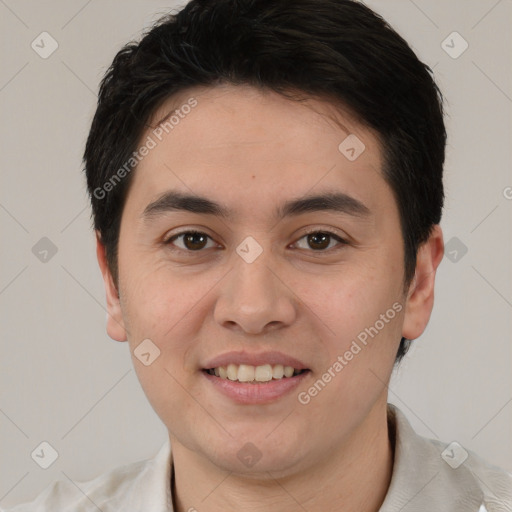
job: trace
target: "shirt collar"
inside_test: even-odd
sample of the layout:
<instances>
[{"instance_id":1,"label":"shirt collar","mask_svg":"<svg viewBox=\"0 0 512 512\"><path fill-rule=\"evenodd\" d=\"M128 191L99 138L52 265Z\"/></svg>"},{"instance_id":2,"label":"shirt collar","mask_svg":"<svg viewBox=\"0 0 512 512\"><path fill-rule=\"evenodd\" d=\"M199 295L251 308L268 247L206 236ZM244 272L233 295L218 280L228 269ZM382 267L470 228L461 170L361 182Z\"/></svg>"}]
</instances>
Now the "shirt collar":
<instances>
[{"instance_id":1,"label":"shirt collar","mask_svg":"<svg viewBox=\"0 0 512 512\"><path fill-rule=\"evenodd\" d=\"M173 476L173 470L170 441L167 437L167 440L155 456L151 459L142 467L140 472L123 495L116 509L120 512L132 512L136 510L151 512L174 512L171 490L171 480Z\"/></svg>"}]
</instances>

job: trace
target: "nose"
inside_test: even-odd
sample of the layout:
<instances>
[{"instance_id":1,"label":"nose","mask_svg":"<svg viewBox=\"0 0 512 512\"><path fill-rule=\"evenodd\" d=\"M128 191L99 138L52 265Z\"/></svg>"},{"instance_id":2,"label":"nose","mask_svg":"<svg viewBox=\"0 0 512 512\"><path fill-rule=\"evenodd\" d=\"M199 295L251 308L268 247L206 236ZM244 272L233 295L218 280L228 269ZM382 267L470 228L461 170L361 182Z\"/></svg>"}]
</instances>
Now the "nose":
<instances>
[{"instance_id":1,"label":"nose","mask_svg":"<svg viewBox=\"0 0 512 512\"><path fill-rule=\"evenodd\" d=\"M264 334L291 325L296 317L296 300L292 290L286 285L286 276L280 275L276 265L272 260L270 250L266 250L253 262L249 263L237 255L235 259L234 267L226 276L226 280L215 305L214 317L217 323L223 327L233 330L239 330L249 334Z\"/></svg>"}]
</instances>

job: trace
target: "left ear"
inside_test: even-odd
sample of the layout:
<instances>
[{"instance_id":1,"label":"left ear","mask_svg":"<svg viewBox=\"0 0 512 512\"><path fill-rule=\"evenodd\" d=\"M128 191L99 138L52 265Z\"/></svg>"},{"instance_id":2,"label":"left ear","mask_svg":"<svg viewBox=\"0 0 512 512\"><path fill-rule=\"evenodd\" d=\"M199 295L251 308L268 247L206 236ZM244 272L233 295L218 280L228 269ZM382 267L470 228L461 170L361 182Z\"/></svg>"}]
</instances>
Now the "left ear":
<instances>
[{"instance_id":1,"label":"left ear","mask_svg":"<svg viewBox=\"0 0 512 512\"><path fill-rule=\"evenodd\" d=\"M436 271L444 255L444 244L442 231L439 225L435 225L427 241L420 246L417 253L415 275L409 287L406 303L402 332L402 336L411 340L418 338L424 331L429 320L433 308L434 296L434 288Z\"/></svg>"},{"instance_id":2,"label":"left ear","mask_svg":"<svg viewBox=\"0 0 512 512\"><path fill-rule=\"evenodd\" d=\"M100 234L96 230L97 250L97 258L103 277L106 295L107 315L107 333L113 340L122 342L127 340L127 334L122 313L118 291L115 284L107 262L106 251L105 247L102 243Z\"/></svg>"}]
</instances>

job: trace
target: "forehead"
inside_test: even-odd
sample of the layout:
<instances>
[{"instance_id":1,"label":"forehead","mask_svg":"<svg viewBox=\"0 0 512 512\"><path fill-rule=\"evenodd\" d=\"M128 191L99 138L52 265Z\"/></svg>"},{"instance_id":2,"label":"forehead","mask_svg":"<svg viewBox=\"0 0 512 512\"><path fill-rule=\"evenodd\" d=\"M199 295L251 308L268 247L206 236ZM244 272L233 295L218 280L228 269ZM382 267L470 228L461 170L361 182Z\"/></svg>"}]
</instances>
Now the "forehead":
<instances>
[{"instance_id":1,"label":"forehead","mask_svg":"<svg viewBox=\"0 0 512 512\"><path fill-rule=\"evenodd\" d=\"M183 142L190 134L192 138L187 141L193 147L196 141L201 140L203 147L213 148L217 146L221 149L224 144L229 144L232 149L237 149L238 145L255 144L264 141L282 145L286 142L291 149L295 143L294 152L299 151L298 144L305 138L311 140L311 144L305 145L304 150L311 149L310 157L316 159L332 138L335 142L357 132L370 146L379 145L379 138L376 132L360 124L351 110L339 101L335 103L333 99L309 97L301 92L294 92L291 99L268 89L244 85L224 84L212 87L194 87L181 92L165 101L153 114L148 123L151 128L144 135L157 131L163 137L172 133ZM320 138L326 139L322 146L310 147L314 140ZM375 147L375 156L380 157L380 147Z\"/></svg>"},{"instance_id":2,"label":"forehead","mask_svg":"<svg viewBox=\"0 0 512 512\"><path fill-rule=\"evenodd\" d=\"M356 121L354 116L347 110L321 99L291 100L276 93L247 86L218 86L211 88L197 87L186 90L164 102L150 119L150 126L141 138L141 146L151 139L153 147L138 164L129 196L134 196L140 211L164 191L172 189L207 197L228 199L242 210L244 206L257 204L259 211L272 202L272 212L276 209L275 201L282 196L296 197L319 189L343 192L364 203L379 202L378 191L387 188L381 173L381 146L377 135Z\"/></svg>"}]
</instances>

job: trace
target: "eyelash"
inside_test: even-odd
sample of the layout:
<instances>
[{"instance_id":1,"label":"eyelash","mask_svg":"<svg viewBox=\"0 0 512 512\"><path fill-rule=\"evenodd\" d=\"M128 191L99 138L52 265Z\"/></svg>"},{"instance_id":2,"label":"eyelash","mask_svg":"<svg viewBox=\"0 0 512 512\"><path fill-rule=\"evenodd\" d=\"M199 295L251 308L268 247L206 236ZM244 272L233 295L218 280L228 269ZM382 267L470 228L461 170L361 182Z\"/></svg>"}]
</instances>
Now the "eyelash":
<instances>
[{"instance_id":1,"label":"eyelash","mask_svg":"<svg viewBox=\"0 0 512 512\"><path fill-rule=\"evenodd\" d=\"M179 251L191 254L204 252L204 248L196 251L180 248L172 247L172 242L181 237L188 234L203 235L212 240L213 240L210 236L203 232L192 229L188 229L174 234L163 242L164 245L171 247L171 251ZM339 249L349 244L348 242L332 231L315 229L304 233L295 243L312 234L325 234L339 242L337 248ZM315 250L310 249L311 252L318 253L327 253L337 249L335 248Z\"/></svg>"}]
</instances>

